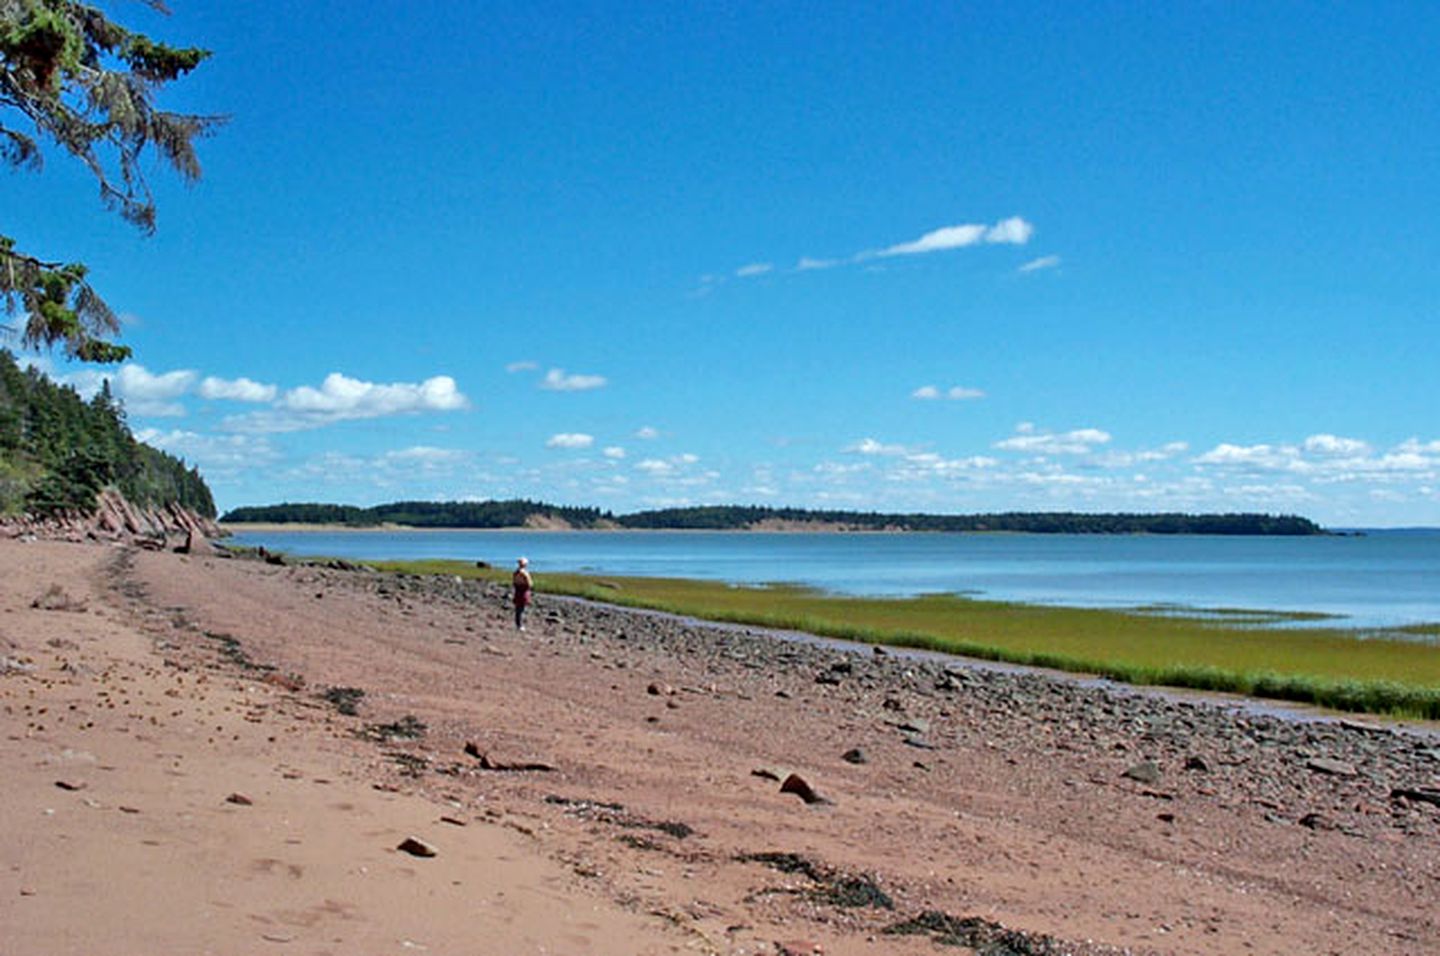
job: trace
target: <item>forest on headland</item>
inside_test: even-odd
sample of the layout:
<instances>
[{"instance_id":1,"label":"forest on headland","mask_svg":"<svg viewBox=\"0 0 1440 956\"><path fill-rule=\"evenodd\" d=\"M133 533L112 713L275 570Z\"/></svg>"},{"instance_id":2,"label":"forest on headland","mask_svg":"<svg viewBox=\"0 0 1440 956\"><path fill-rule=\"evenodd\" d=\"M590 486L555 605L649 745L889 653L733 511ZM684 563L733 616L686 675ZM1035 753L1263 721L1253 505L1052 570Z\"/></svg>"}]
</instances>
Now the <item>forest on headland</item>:
<instances>
[{"instance_id":1,"label":"forest on headland","mask_svg":"<svg viewBox=\"0 0 1440 956\"><path fill-rule=\"evenodd\" d=\"M395 525L419 528L484 529L539 527L550 528L653 530L747 530L764 529L862 531L1141 534L1293 535L1327 534L1326 530L1305 517L1250 513L1214 514L1151 513L1010 512L987 514L898 514L758 506L706 506L652 510L620 515L590 507L570 507L516 499L501 501L457 502L399 502L368 507L313 503L295 503L235 508L221 517L222 523L313 524L371 527Z\"/></svg>"},{"instance_id":2,"label":"forest on headland","mask_svg":"<svg viewBox=\"0 0 1440 956\"><path fill-rule=\"evenodd\" d=\"M181 460L135 439L127 424L123 410L106 385L88 402L71 387L57 384L32 367L22 370L11 353L0 349L0 517L23 515L43 516L94 511L100 490L114 488L133 504L141 507L177 505L210 519L217 513L211 492L198 471Z\"/></svg>"}]
</instances>

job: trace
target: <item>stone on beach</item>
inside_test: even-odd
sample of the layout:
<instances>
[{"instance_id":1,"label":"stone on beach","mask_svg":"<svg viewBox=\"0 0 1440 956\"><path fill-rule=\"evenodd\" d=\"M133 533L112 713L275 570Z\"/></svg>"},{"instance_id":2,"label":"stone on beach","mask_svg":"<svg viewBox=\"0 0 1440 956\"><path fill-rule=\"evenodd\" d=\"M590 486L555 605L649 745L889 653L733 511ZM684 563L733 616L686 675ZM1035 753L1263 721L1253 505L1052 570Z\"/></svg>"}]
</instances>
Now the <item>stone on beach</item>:
<instances>
[{"instance_id":1,"label":"stone on beach","mask_svg":"<svg viewBox=\"0 0 1440 956\"><path fill-rule=\"evenodd\" d=\"M412 836L408 837L399 844L396 849L414 856L424 858L431 858L436 856L438 852L436 848L426 842Z\"/></svg>"},{"instance_id":2,"label":"stone on beach","mask_svg":"<svg viewBox=\"0 0 1440 956\"><path fill-rule=\"evenodd\" d=\"M798 795L807 804L825 803L829 802L812 788L808 782L797 774L791 772L781 784L779 792Z\"/></svg>"}]
</instances>

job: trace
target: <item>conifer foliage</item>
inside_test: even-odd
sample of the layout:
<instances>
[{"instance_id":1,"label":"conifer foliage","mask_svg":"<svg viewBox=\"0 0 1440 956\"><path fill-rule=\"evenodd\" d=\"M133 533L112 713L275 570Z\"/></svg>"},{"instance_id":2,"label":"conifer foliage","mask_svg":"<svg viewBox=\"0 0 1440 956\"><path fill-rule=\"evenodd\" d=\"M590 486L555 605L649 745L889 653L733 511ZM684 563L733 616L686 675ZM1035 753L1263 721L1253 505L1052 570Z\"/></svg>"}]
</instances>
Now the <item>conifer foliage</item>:
<instances>
[{"instance_id":1,"label":"conifer foliage","mask_svg":"<svg viewBox=\"0 0 1440 956\"><path fill-rule=\"evenodd\" d=\"M0 516L27 513L45 516L59 512L93 512L98 491L112 486L133 503L142 506L178 504L208 518L217 513L211 492L196 468L135 439L128 428L122 406L113 398L107 382L88 403L71 388L55 384L33 368L22 370L9 353L0 349Z\"/></svg>"},{"instance_id":2,"label":"conifer foliage","mask_svg":"<svg viewBox=\"0 0 1440 956\"><path fill-rule=\"evenodd\" d=\"M155 229L156 208L141 165L148 153L159 154L185 181L198 178L201 170L192 144L223 120L213 117L167 112L156 107L153 97L159 88L193 70L209 55L207 50L169 46L121 26L96 7L73 0L0 0L0 164L22 170L40 170L47 144L82 162L97 179L102 202L147 234ZM84 264L53 261L21 251L0 220L0 296L8 313L22 315L21 341L27 346L46 347L61 345L70 356L88 361L113 362L129 357L130 350L110 340L119 329L115 315L89 283ZM142 0L147 5L164 13L161 0Z\"/></svg>"}]
</instances>

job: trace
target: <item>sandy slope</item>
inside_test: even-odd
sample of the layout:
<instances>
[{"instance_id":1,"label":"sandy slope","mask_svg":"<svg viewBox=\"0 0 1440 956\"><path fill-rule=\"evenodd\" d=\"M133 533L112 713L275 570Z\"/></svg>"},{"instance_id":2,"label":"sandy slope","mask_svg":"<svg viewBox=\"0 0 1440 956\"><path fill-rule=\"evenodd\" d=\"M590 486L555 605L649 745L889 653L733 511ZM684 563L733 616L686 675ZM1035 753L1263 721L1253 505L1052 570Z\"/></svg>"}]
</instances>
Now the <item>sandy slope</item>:
<instances>
[{"instance_id":1,"label":"sandy slope","mask_svg":"<svg viewBox=\"0 0 1440 956\"><path fill-rule=\"evenodd\" d=\"M1207 774L1142 786L1119 776L1144 748L1073 728L1057 740L1053 718L1019 709L1002 721L967 705L965 690L936 695L902 669L837 687L815 681L815 657L700 653L641 617L596 614L544 599L527 633L512 632L497 596L477 587L452 601L372 576L83 546L0 542L0 655L14 662L0 678L5 776L0 782L0 954L259 952L617 953L822 951L829 954L950 952L927 936L883 932L928 911L981 919L1030 934L1011 938L1012 952L1307 953L1440 953L1440 808L1384 804L1387 782L1299 776L1278 795L1242 774L1275 776L1274 761ZM756 771L800 772L829 802L807 805ZM418 741L356 733L410 716L428 726ZM334 686L364 689L358 716L342 716L319 695ZM893 907L839 905L825 888L884 892ZM419 860L394 849L409 834L434 844L439 856ZM80 610L31 607L55 583ZM1301 810L1320 803L1339 826L1299 826ZM551 771L490 769L463 751L467 742L493 766L543 764ZM841 759L850 747L864 748L863 765ZM784 861L809 865L808 873L776 870Z\"/></svg>"}]
</instances>

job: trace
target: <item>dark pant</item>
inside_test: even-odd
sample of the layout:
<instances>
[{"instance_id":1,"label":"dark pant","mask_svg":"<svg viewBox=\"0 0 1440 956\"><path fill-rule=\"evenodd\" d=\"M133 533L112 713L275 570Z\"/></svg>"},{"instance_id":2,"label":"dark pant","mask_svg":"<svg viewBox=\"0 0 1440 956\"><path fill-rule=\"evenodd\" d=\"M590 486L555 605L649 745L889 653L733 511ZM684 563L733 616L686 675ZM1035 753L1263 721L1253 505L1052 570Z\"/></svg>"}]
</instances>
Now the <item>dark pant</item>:
<instances>
[{"instance_id":1,"label":"dark pant","mask_svg":"<svg viewBox=\"0 0 1440 956\"><path fill-rule=\"evenodd\" d=\"M515 618L515 624L517 628L523 627L523 618L526 608L525 604L516 603L514 608Z\"/></svg>"}]
</instances>

